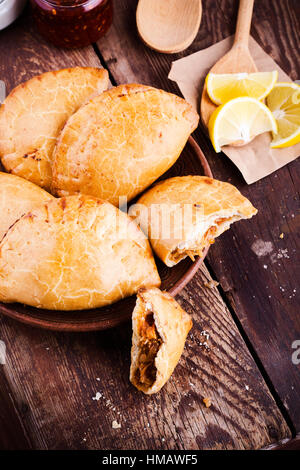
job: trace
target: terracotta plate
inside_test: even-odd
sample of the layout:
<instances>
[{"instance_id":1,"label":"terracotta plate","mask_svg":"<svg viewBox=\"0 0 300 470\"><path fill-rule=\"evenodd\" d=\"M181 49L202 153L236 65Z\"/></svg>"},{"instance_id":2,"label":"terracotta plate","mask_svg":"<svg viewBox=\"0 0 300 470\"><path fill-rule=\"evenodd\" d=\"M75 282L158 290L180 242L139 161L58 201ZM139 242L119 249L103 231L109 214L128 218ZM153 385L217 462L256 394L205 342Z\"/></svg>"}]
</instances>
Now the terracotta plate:
<instances>
[{"instance_id":1,"label":"terracotta plate","mask_svg":"<svg viewBox=\"0 0 300 470\"><path fill-rule=\"evenodd\" d=\"M131 296L110 306L97 309L78 311L54 311L44 310L18 304L4 304L0 303L0 313L30 325L46 329L61 331L83 331L102 330L110 328L130 319L135 303L135 296ZM156 259L158 270L162 280L162 289L168 291L174 296L182 290L192 278L196 274L205 257L199 258L194 262L188 259L182 261L171 269L167 267L158 259ZM179 176L195 174L202 174L212 177L212 173L205 157L198 145L191 136L189 142L174 166L159 179L165 179L174 176Z\"/></svg>"}]
</instances>

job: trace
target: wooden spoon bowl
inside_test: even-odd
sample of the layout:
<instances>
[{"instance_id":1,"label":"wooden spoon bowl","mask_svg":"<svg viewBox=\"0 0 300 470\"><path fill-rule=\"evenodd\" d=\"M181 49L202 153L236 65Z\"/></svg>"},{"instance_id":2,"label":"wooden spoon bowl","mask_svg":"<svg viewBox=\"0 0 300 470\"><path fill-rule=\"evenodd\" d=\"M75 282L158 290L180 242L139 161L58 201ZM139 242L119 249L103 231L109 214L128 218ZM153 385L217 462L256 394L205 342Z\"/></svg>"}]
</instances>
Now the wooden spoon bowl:
<instances>
[{"instance_id":1,"label":"wooden spoon bowl","mask_svg":"<svg viewBox=\"0 0 300 470\"><path fill-rule=\"evenodd\" d=\"M153 49L159 52L170 53L177 53L187 48L193 41L199 29L202 13L202 0L139 0L136 15L137 26L139 34L144 43Z\"/></svg>"},{"instance_id":2,"label":"wooden spoon bowl","mask_svg":"<svg viewBox=\"0 0 300 470\"><path fill-rule=\"evenodd\" d=\"M33 326L51 330L80 332L96 330L103 330L114 327L130 319L135 305L135 296L132 296L109 306L95 309L76 311L55 311L39 309L19 304L6 304L0 303L0 313L24 323ZM198 258L194 263L189 259L183 260L172 268L168 268L158 259L156 259L158 270L162 280L162 284L161 288L168 291L173 296L177 295L187 284L195 274L203 262L208 250L206 250L203 258ZM180 157L175 164L161 179L165 179L174 176L179 176L195 174L203 174L212 178L212 173L208 163L203 153L194 139L190 136L189 141L190 145L186 147Z\"/></svg>"}]
</instances>

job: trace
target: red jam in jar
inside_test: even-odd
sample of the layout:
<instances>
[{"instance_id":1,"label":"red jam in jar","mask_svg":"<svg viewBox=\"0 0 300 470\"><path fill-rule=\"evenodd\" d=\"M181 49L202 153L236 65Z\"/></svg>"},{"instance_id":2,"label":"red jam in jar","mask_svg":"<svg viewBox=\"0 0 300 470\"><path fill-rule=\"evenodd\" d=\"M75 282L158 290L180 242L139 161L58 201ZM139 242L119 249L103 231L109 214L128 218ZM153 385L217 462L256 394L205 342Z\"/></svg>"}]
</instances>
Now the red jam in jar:
<instances>
[{"instance_id":1,"label":"red jam in jar","mask_svg":"<svg viewBox=\"0 0 300 470\"><path fill-rule=\"evenodd\" d=\"M67 47L71 48L78 47L82 47L95 42L106 33L111 25L113 17L113 7L112 0L31 0L32 11L40 34L55 45L59 47Z\"/></svg>"}]
</instances>

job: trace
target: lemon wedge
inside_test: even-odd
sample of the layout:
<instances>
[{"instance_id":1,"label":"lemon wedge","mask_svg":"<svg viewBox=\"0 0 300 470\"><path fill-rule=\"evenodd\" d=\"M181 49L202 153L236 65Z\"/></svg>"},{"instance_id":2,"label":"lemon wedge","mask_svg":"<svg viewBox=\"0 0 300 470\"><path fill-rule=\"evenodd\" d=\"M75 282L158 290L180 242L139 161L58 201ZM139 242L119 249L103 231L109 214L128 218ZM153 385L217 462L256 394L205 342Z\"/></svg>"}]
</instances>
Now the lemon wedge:
<instances>
[{"instance_id":1,"label":"lemon wedge","mask_svg":"<svg viewBox=\"0 0 300 470\"><path fill-rule=\"evenodd\" d=\"M278 78L278 71L273 71L271 72L246 73L224 74L220 74L208 73L206 80L207 92L210 98L216 105L220 105L238 97L248 96L262 101L272 90Z\"/></svg>"},{"instance_id":2,"label":"lemon wedge","mask_svg":"<svg viewBox=\"0 0 300 470\"><path fill-rule=\"evenodd\" d=\"M273 136L273 140L271 143L271 148L282 148L294 145L300 142L300 86L291 82L283 83L277 83L267 99L267 104L276 120L278 128L278 134Z\"/></svg>"},{"instance_id":3,"label":"lemon wedge","mask_svg":"<svg viewBox=\"0 0 300 470\"><path fill-rule=\"evenodd\" d=\"M231 144L240 145L245 145L258 135L271 130L275 135L277 132L277 126L276 121L272 113L265 104L256 99L248 97L240 97L230 101L219 107L214 111L210 118L208 126L209 133L211 140L216 152L220 152L222 146Z\"/></svg>"}]
</instances>

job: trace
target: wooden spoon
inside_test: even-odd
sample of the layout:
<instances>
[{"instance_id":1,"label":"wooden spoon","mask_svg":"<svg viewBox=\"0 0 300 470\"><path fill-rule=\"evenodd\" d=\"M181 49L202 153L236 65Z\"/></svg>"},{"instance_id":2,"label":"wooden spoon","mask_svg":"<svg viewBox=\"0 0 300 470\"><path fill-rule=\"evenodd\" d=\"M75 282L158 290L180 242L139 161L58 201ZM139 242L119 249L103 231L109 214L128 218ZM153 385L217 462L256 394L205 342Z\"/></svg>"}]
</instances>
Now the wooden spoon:
<instances>
[{"instance_id":1,"label":"wooden spoon","mask_svg":"<svg viewBox=\"0 0 300 470\"><path fill-rule=\"evenodd\" d=\"M257 68L250 53L248 44L250 32L252 15L253 11L254 0L240 0L239 10L234 43L230 51L217 62L209 72L220 74L231 73L242 73L240 72L252 73L257 72ZM208 126L209 118L216 108L216 106L210 99L207 93L206 85L204 85L201 102L201 113L202 121L206 127Z\"/></svg>"},{"instance_id":2,"label":"wooden spoon","mask_svg":"<svg viewBox=\"0 0 300 470\"><path fill-rule=\"evenodd\" d=\"M192 43L196 36L200 25L202 13L202 5L201 0L139 0L136 13L137 26L139 34L144 42L151 48L157 51L167 53L174 53L179 52L185 49Z\"/></svg>"}]
</instances>

